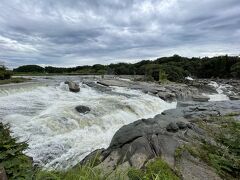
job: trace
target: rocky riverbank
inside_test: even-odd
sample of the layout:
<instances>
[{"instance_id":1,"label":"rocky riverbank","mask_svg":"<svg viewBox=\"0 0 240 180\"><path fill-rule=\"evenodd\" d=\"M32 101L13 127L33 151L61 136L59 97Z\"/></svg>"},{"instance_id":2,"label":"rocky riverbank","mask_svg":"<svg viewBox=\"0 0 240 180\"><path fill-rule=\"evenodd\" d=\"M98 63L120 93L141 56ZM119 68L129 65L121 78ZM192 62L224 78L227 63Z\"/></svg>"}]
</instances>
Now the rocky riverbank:
<instances>
[{"instance_id":1,"label":"rocky riverbank","mask_svg":"<svg viewBox=\"0 0 240 180\"><path fill-rule=\"evenodd\" d=\"M174 82L164 84L160 84L148 82L134 81L128 81L120 79L99 79L96 83L89 81L84 81L83 83L97 90L102 92L106 92L111 93L111 87L117 86L118 87L123 87L131 89L140 90L144 92L158 97L166 101L188 101L207 102L210 98L206 94L210 95L215 94L224 94L232 100L240 100L240 80L219 80L215 81L210 79L192 80L188 80L184 83L172 83Z\"/></svg>"},{"instance_id":2,"label":"rocky riverbank","mask_svg":"<svg viewBox=\"0 0 240 180\"><path fill-rule=\"evenodd\" d=\"M207 123L207 127L218 126L218 122L215 122L211 117L217 117L215 118L230 116L236 120L240 121L240 101L227 101L223 102L191 103L179 103L178 109L168 110L161 114L149 119L142 119L128 125L124 126L118 130L112 139L110 146L106 149L100 149L95 151L85 158L81 163L84 164L97 156L99 164L95 167L108 174L121 170L122 171L126 171L131 167L142 169L151 160L160 157L174 170L178 172L182 179L221 179L217 171L206 162L195 156L182 147L189 146L194 148L206 141L211 144L217 144L216 140L209 133L206 129L201 126L202 123ZM181 149L181 154L179 154Z\"/></svg>"},{"instance_id":3,"label":"rocky riverbank","mask_svg":"<svg viewBox=\"0 0 240 180\"><path fill-rule=\"evenodd\" d=\"M214 166L209 160L205 160L193 153L193 149L197 148L201 149L202 145L205 141L207 145L222 148L227 148L225 144L220 144L216 138L212 133L218 133L209 131L209 129L215 131L227 124L226 119L230 118L229 123L240 120L240 101L237 101L239 95L239 81L235 80L219 80L217 84L211 80L201 80L187 81L186 84L178 84L174 83L161 85L153 83L126 81L122 80L108 79L110 80L101 80L96 83L84 82L89 86L101 91L111 92L111 87L115 86L126 87L132 89L137 89L161 98L168 101L178 101L177 109L168 110L150 119L142 119L128 125L124 126L118 130L112 139L110 146L106 149L100 149L93 152L86 157L80 164L84 164L97 157L98 166L94 167L107 174L114 174L119 171L127 171L131 167L139 169L144 169L149 162L160 156L178 175L182 179L206 179L239 178L239 173L234 173L226 172L218 166ZM202 94L217 94L221 93L226 95L231 99L228 101L208 102L209 98ZM236 101L230 101L234 95ZM236 146L239 147L239 141ZM238 137L240 135L238 130Z\"/></svg>"}]
</instances>

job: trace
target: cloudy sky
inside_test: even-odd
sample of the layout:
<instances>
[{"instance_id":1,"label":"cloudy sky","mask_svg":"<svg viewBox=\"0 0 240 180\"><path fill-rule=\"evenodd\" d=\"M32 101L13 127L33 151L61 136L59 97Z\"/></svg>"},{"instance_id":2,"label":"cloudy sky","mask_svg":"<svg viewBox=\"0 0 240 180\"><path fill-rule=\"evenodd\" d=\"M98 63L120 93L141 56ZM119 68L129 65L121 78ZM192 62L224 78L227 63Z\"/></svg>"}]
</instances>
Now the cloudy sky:
<instances>
[{"instance_id":1,"label":"cloudy sky","mask_svg":"<svg viewBox=\"0 0 240 180\"><path fill-rule=\"evenodd\" d=\"M5 63L8 67L14 67L25 64L33 64L63 66L70 66L101 63L102 64L108 64L114 62L133 62L143 59L149 59L176 54L184 56L212 56L221 54L240 55L240 0L1 0L0 5L0 61Z\"/></svg>"}]
</instances>

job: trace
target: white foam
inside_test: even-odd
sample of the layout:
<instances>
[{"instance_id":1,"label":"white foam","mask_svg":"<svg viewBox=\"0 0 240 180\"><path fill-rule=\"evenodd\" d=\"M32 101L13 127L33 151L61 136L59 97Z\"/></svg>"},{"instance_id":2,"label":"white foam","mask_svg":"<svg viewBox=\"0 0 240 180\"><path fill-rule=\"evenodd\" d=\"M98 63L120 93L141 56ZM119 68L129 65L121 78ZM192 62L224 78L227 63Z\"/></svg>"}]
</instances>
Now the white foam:
<instances>
[{"instance_id":1,"label":"white foam","mask_svg":"<svg viewBox=\"0 0 240 180\"><path fill-rule=\"evenodd\" d=\"M217 83L213 81L212 81L207 85L214 86L212 87L216 88L217 94L204 94L203 92L203 95L205 95L209 97L210 98L209 101L225 101L229 100L229 97L223 93L224 91L222 90L227 90L225 89L231 85L220 85Z\"/></svg>"},{"instance_id":2,"label":"white foam","mask_svg":"<svg viewBox=\"0 0 240 180\"><path fill-rule=\"evenodd\" d=\"M192 77L188 76L184 78L187 80L193 81L194 79Z\"/></svg>"},{"instance_id":3,"label":"white foam","mask_svg":"<svg viewBox=\"0 0 240 180\"><path fill-rule=\"evenodd\" d=\"M152 117L167 109L175 108L177 103L167 103L159 98L148 95L136 90L132 90L123 88L114 88L114 91L128 94L131 96L117 95L109 95L97 92L86 86L82 86L80 93L73 93L68 91L68 87L62 82L59 86L39 87L23 92L9 93L5 96L0 97L0 121L10 124L13 136L18 137L20 141L28 140L29 148L25 153L33 158L34 162L46 168L55 168L62 169L67 168L76 164L88 154L92 151L98 148L105 148L109 145L113 135L123 125L128 124L138 119ZM78 105L84 105L90 107L91 111L87 114L80 114L74 109Z\"/></svg>"}]
</instances>

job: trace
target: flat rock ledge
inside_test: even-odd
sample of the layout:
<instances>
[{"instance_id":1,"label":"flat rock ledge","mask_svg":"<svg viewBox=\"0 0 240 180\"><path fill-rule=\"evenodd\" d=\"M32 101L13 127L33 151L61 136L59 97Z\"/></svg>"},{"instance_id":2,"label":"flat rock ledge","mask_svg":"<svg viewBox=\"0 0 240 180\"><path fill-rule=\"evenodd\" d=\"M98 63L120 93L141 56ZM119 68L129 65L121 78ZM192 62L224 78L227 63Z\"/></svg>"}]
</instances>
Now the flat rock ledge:
<instances>
[{"instance_id":1,"label":"flat rock ledge","mask_svg":"<svg viewBox=\"0 0 240 180\"><path fill-rule=\"evenodd\" d=\"M95 168L101 169L105 173L110 174L120 170L122 171L126 170L130 167L140 168L144 168L146 163L157 157L160 157L167 162L170 167L180 173L183 179L200 179L198 180L207 179L221 179L212 168L197 158L193 157L188 151L183 152L180 159L176 159L175 155L176 149L184 145L192 142L196 143L197 139L204 139L207 141L211 141L203 129L200 128L195 122L196 119L202 119L207 118L210 116L216 116L227 115L225 114L240 112L240 101L225 101L221 102L186 103L180 103L177 109L168 110L152 118L139 120L124 126L117 131L113 137L109 147L106 149L99 149L89 154L86 158L82 160L81 164L85 164L97 156L98 162Z\"/></svg>"}]
</instances>

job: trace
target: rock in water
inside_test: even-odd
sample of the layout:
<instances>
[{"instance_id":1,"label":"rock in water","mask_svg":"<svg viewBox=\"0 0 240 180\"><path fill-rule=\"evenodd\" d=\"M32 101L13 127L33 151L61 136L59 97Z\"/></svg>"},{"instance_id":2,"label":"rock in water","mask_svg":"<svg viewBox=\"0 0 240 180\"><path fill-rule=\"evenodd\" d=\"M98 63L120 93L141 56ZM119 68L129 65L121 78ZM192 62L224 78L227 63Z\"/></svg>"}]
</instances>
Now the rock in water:
<instances>
[{"instance_id":1,"label":"rock in water","mask_svg":"<svg viewBox=\"0 0 240 180\"><path fill-rule=\"evenodd\" d=\"M89 107L80 105L80 106L75 107L76 110L80 113L87 113L91 110L90 109Z\"/></svg>"},{"instance_id":2,"label":"rock in water","mask_svg":"<svg viewBox=\"0 0 240 180\"><path fill-rule=\"evenodd\" d=\"M65 84L68 84L69 88L70 91L73 92L79 92L80 90L80 88L78 84L72 81L65 81Z\"/></svg>"},{"instance_id":3,"label":"rock in water","mask_svg":"<svg viewBox=\"0 0 240 180\"><path fill-rule=\"evenodd\" d=\"M207 102L210 98L206 96L201 95L197 95L192 97L193 101L203 102Z\"/></svg>"}]
</instances>

